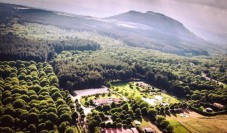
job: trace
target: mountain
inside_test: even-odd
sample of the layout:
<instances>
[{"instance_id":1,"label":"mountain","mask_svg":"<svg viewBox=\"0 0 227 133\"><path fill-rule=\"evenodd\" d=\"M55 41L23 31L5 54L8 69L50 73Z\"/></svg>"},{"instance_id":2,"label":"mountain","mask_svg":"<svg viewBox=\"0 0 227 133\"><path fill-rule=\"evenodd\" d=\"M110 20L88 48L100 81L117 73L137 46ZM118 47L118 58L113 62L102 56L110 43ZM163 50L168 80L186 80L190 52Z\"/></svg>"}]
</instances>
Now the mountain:
<instances>
[{"instance_id":1,"label":"mountain","mask_svg":"<svg viewBox=\"0 0 227 133\"><path fill-rule=\"evenodd\" d=\"M94 32L123 41L126 45L136 47L141 47L145 48L158 50L163 52L172 53L180 55L208 55L210 51L214 51L214 47L207 42L198 37L191 32L180 22L162 14L149 11L145 13L134 11L130 11L125 13L110 17L106 18L96 18L88 16L82 16L71 14L62 13L27 7L15 5L5 4L0 4L0 16L2 23L5 23L5 25L10 26L14 24L16 20L19 24L34 23L49 25L55 26L64 29L78 31L85 31Z\"/></svg>"},{"instance_id":2,"label":"mountain","mask_svg":"<svg viewBox=\"0 0 227 133\"><path fill-rule=\"evenodd\" d=\"M150 27L151 30L150 30L146 32L148 37L152 38L158 42L162 44L169 45L171 45L175 47L188 47L193 48L204 49L208 50L210 47L210 43L207 42L194 34L190 31L180 22L163 14L157 13L150 11L143 13L135 11L130 11L128 12L107 18L105 19L111 20L115 20L140 24L142 24Z\"/></svg>"},{"instance_id":3,"label":"mountain","mask_svg":"<svg viewBox=\"0 0 227 133\"><path fill-rule=\"evenodd\" d=\"M183 24L178 21L171 18L162 14L149 11L145 13L143 13L135 11L130 11L116 16L110 17L108 18L122 21L132 22L142 24L149 26L153 29L154 32L157 32L165 35L170 36L174 38L188 40L186 41L191 41L192 39L196 41L201 41L201 39L196 36L183 26Z\"/></svg>"}]
</instances>

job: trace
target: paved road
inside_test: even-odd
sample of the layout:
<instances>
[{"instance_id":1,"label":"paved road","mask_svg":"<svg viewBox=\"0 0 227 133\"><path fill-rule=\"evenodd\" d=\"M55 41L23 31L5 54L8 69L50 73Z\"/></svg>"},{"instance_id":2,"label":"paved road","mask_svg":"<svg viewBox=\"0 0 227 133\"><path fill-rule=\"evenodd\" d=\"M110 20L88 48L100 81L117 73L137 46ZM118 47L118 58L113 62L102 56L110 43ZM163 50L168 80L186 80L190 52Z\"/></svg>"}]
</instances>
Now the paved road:
<instances>
[{"instance_id":1,"label":"paved road","mask_svg":"<svg viewBox=\"0 0 227 133\"><path fill-rule=\"evenodd\" d=\"M77 99L79 103L83 109L85 114L86 115L92 112L90 111L95 108L93 107L85 107L81 104L81 100L80 102L82 96L93 95L93 94L102 93L107 93L109 92L107 87L103 86L104 87L97 89L99 88L81 90L74 91L77 95L78 96L74 96L70 95L74 102L76 99ZM123 95L115 91L111 90L109 91L112 91L118 94L122 97L124 101L128 101L128 98L127 98ZM74 104L74 106L76 106L75 103Z\"/></svg>"},{"instance_id":2,"label":"paved road","mask_svg":"<svg viewBox=\"0 0 227 133\"><path fill-rule=\"evenodd\" d=\"M91 95L99 93L108 93L108 88L107 87L103 87L101 88L96 88L90 89L78 90L74 91L77 95L78 96L84 96Z\"/></svg>"},{"instance_id":3,"label":"paved road","mask_svg":"<svg viewBox=\"0 0 227 133\"><path fill-rule=\"evenodd\" d=\"M80 101L81 97L82 96L74 96L70 95L74 102L76 99L77 99L79 103L83 109L84 111L85 116L86 115L92 112L90 111L95 108L87 108L82 105ZM74 104L74 106L76 106L75 103Z\"/></svg>"},{"instance_id":4,"label":"paved road","mask_svg":"<svg viewBox=\"0 0 227 133\"><path fill-rule=\"evenodd\" d=\"M95 108L93 107L85 107L81 104L81 100L80 102L82 96L93 95L93 94L102 93L108 93L108 88L104 86L102 88L98 88L88 89L73 91L78 95L76 96L74 96L70 95L74 102L76 99L77 99L79 103L83 109L85 114L86 115L92 112L90 111ZM75 103L74 104L74 106L76 106Z\"/></svg>"}]
</instances>

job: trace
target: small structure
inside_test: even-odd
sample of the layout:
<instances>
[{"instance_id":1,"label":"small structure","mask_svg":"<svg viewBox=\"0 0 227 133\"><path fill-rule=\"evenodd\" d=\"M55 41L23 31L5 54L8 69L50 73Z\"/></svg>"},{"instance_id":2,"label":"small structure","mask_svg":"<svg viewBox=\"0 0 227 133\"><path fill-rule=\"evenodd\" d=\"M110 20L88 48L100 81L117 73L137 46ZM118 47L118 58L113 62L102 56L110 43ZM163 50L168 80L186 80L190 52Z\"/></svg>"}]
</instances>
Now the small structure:
<instances>
[{"instance_id":1,"label":"small structure","mask_svg":"<svg viewBox=\"0 0 227 133\"><path fill-rule=\"evenodd\" d=\"M206 112L213 112L213 109L211 108L206 108Z\"/></svg>"},{"instance_id":2,"label":"small structure","mask_svg":"<svg viewBox=\"0 0 227 133\"><path fill-rule=\"evenodd\" d=\"M132 132L135 133L139 133L137 129L135 128L131 128Z\"/></svg>"},{"instance_id":3,"label":"small structure","mask_svg":"<svg viewBox=\"0 0 227 133\"><path fill-rule=\"evenodd\" d=\"M215 70L217 68L215 67L209 67L213 70Z\"/></svg>"},{"instance_id":4,"label":"small structure","mask_svg":"<svg viewBox=\"0 0 227 133\"><path fill-rule=\"evenodd\" d=\"M136 126L141 125L141 122L136 120L134 122Z\"/></svg>"},{"instance_id":5,"label":"small structure","mask_svg":"<svg viewBox=\"0 0 227 133\"><path fill-rule=\"evenodd\" d=\"M163 93L167 93L167 91L166 90L162 90Z\"/></svg>"},{"instance_id":6,"label":"small structure","mask_svg":"<svg viewBox=\"0 0 227 133\"><path fill-rule=\"evenodd\" d=\"M158 93L154 92L150 92L149 96L150 95L156 95Z\"/></svg>"},{"instance_id":7,"label":"small structure","mask_svg":"<svg viewBox=\"0 0 227 133\"><path fill-rule=\"evenodd\" d=\"M118 128L104 128L103 130L102 128L102 133L139 133L137 129L135 128L130 128L132 129L128 128L130 129Z\"/></svg>"},{"instance_id":8,"label":"small structure","mask_svg":"<svg viewBox=\"0 0 227 133\"><path fill-rule=\"evenodd\" d=\"M163 97L159 95L156 95L154 98L159 101L162 101Z\"/></svg>"},{"instance_id":9,"label":"small structure","mask_svg":"<svg viewBox=\"0 0 227 133\"><path fill-rule=\"evenodd\" d=\"M155 131L151 128L144 128L145 133L155 133Z\"/></svg>"},{"instance_id":10,"label":"small structure","mask_svg":"<svg viewBox=\"0 0 227 133\"><path fill-rule=\"evenodd\" d=\"M94 99L93 101L93 104L96 105L96 106L109 104L109 105L113 103L114 101L115 104L119 104L123 101L119 98L102 98L98 99Z\"/></svg>"},{"instance_id":11,"label":"small structure","mask_svg":"<svg viewBox=\"0 0 227 133\"><path fill-rule=\"evenodd\" d=\"M80 124L83 125L85 124L85 122L83 118L80 118L79 121Z\"/></svg>"},{"instance_id":12,"label":"small structure","mask_svg":"<svg viewBox=\"0 0 227 133\"><path fill-rule=\"evenodd\" d=\"M111 122L109 123L113 123L113 120L112 120L110 115L106 115L107 119L108 118L105 122L106 123Z\"/></svg>"},{"instance_id":13,"label":"small structure","mask_svg":"<svg viewBox=\"0 0 227 133\"><path fill-rule=\"evenodd\" d=\"M190 63L191 66L195 66L195 64L194 63Z\"/></svg>"},{"instance_id":14,"label":"small structure","mask_svg":"<svg viewBox=\"0 0 227 133\"><path fill-rule=\"evenodd\" d=\"M188 115L184 113L180 113L180 116L186 118L190 117Z\"/></svg>"},{"instance_id":15,"label":"small structure","mask_svg":"<svg viewBox=\"0 0 227 133\"><path fill-rule=\"evenodd\" d=\"M162 102L159 104L163 106L168 106L170 104Z\"/></svg>"},{"instance_id":16,"label":"small structure","mask_svg":"<svg viewBox=\"0 0 227 133\"><path fill-rule=\"evenodd\" d=\"M157 100L155 99L145 98L143 98L141 99L148 103L152 105L152 106L156 106L157 104Z\"/></svg>"},{"instance_id":17,"label":"small structure","mask_svg":"<svg viewBox=\"0 0 227 133\"><path fill-rule=\"evenodd\" d=\"M152 87L148 84L143 82L137 82L139 85L139 87L150 89L148 88Z\"/></svg>"},{"instance_id":18,"label":"small structure","mask_svg":"<svg viewBox=\"0 0 227 133\"><path fill-rule=\"evenodd\" d=\"M217 108L221 109L225 108L223 107L225 106L219 103L213 103L213 106Z\"/></svg>"}]
</instances>

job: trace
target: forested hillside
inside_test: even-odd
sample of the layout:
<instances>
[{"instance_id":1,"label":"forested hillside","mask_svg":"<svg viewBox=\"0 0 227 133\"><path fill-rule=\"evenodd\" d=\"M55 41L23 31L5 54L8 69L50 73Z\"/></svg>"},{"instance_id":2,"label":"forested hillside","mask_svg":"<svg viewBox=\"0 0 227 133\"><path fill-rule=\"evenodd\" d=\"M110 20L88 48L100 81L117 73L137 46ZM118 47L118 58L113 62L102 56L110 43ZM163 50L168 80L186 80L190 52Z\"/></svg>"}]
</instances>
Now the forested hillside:
<instances>
[{"instance_id":1,"label":"forested hillside","mask_svg":"<svg viewBox=\"0 0 227 133\"><path fill-rule=\"evenodd\" d=\"M48 11L20 6L0 3L0 132L7 133L21 132L60 133L99 133L105 130L119 129L123 132L134 129L141 133L145 132L145 128L150 127L156 132L173 133L183 132L188 133L192 130L182 124L194 119L198 124L191 124L193 129L193 125L202 124L197 119L208 119L199 116L200 114L208 116L213 115L226 114L227 110L227 57L224 48L217 47L201 39L185 28L183 24L169 17L159 13L149 12L143 13L132 11L104 19ZM197 130L205 133L208 130ZM221 127L221 131L226 130ZM215 127L212 131L217 131Z\"/></svg>"},{"instance_id":2,"label":"forested hillside","mask_svg":"<svg viewBox=\"0 0 227 133\"><path fill-rule=\"evenodd\" d=\"M134 24L136 29L141 28L138 26L147 26L145 31L141 32L142 33L144 37L148 37L152 38L154 43L158 43L157 44L162 46L163 50L161 48L157 48L158 50L165 51L167 52L169 47L169 53L172 50L179 54L181 53L179 52L186 53L190 53L190 51L192 55L208 55L207 51L201 47L205 47L210 48L212 47L207 42L195 35L191 32L181 23L180 22L162 14L150 11L143 13L135 11L129 11L129 12L106 18L108 20L116 20L126 22L128 22L128 25ZM141 44L138 40L136 43L132 41L129 40L130 44L136 45L140 45L142 47L152 48L152 46L145 42ZM136 24L141 24L137 26ZM178 41L181 40L181 42ZM179 50L180 47L181 50Z\"/></svg>"},{"instance_id":3,"label":"forested hillside","mask_svg":"<svg viewBox=\"0 0 227 133\"><path fill-rule=\"evenodd\" d=\"M54 56L64 50L93 50L100 49L100 45L97 43L93 41L86 38L85 39L81 38L79 38L71 33L54 27L34 24L27 24L24 26L19 24L15 24L11 26L13 27L5 28L5 29L0 35L1 41L0 50L1 60L23 59L24 60L45 61L53 59Z\"/></svg>"},{"instance_id":4,"label":"forested hillside","mask_svg":"<svg viewBox=\"0 0 227 133\"><path fill-rule=\"evenodd\" d=\"M5 29L6 28L13 26L13 24L18 23L24 25L27 23L38 23L38 24L55 26L60 28L68 30L72 30L80 32L95 32L102 35L103 34L116 39L121 39L126 45L136 47L142 47L180 55L192 56L203 55L207 55L220 52L224 52L223 48L219 47L214 47L209 43L203 40L196 36L185 28L181 23L173 19L161 14L150 12L144 13L140 13L133 11L126 13L122 15L112 17L110 18L116 20L103 19L99 19L91 17L81 16L71 14L67 15L60 13L36 9L13 5L1 4L2 9L0 11L3 14L7 14L6 16L2 15L1 17L3 21L1 27ZM142 20L138 22L134 20ZM87 41L86 39L82 41Z\"/></svg>"},{"instance_id":5,"label":"forested hillside","mask_svg":"<svg viewBox=\"0 0 227 133\"><path fill-rule=\"evenodd\" d=\"M38 24L26 23L24 25L18 24L14 24L10 27L4 27L4 30L0 34L1 43L0 48L0 60L10 60L21 59L26 60L43 61L52 60L55 55L65 50L96 50L109 47L116 46L121 46L126 45L120 40L114 39L107 36L98 34L95 32L80 32L68 30L61 29L53 26L42 25Z\"/></svg>"}]
</instances>

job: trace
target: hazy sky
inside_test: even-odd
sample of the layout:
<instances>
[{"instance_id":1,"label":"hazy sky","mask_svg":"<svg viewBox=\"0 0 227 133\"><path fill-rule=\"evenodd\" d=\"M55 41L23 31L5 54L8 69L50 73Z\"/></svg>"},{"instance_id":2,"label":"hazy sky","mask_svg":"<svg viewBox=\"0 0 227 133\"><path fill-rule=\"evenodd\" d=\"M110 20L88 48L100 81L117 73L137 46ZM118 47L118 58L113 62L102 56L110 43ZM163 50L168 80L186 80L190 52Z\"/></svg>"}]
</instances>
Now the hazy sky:
<instances>
[{"instance_id":1,"label":"hazy sky","mask_svg":"<svg viewBox=\"0 0 227 133\"><path fill-rule=\"evenodd\" d=\"M0 2L13 3L42 8L47 9L62 11L82 15L86 15L98 17L105 17L122 13L131 10L135 10L143 12L150 11L148 10L162 13L175 19L181 22L189 29L196 34L206 39L211 40L221 41L227 45L227 0L0 0Z\"/></svg>"}]
</instances>

